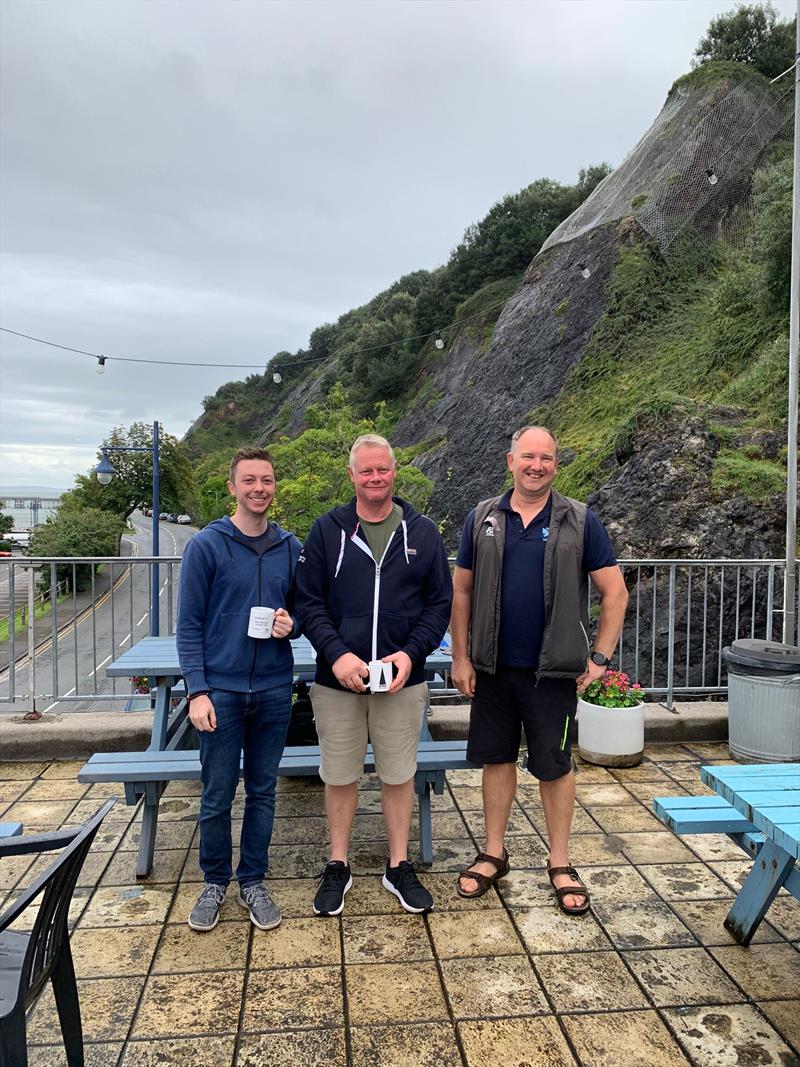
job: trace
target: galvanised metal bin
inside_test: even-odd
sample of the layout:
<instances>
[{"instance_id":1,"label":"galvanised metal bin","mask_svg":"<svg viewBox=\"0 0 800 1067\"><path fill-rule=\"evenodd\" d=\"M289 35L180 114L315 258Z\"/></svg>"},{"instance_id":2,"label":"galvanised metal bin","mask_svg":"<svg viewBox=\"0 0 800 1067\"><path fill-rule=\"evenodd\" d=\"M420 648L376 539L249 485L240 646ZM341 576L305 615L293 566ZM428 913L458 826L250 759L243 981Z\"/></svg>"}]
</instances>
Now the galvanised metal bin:
<instances>
[{"instance_id":1,"label":"galvanised metal bin","mask_svg":"<svg viewBox=\"0 0 800 1067\"><path fill-rule=\"evenodd\" d=\"M736 761L747 763L800 762L800 647L756 639L741 639L722 649L728 672L729 718L729 752Z\"/></svg>"}]
</instances>

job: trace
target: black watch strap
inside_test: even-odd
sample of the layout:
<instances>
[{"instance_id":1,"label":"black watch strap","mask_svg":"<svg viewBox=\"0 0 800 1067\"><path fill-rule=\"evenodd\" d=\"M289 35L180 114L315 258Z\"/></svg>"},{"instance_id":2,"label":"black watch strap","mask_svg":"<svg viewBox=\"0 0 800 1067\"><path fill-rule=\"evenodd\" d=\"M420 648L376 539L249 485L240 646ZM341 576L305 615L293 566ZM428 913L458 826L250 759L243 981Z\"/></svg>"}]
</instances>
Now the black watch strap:
<instances>
[{"instance_id":1,"label":"black watch strap","mask_svg":"<svg viewBox=\"0 0 800 1067\"><path fill-rule=\"evenodd\" d=\"M187 701L190 702L197 697L202 696L208 696L210 691L208 690L201 690L191 694L187 697Z\"/></svg>"},{"instance_id":2,"label":"black watch strap","mask_svg":"<svg viewBox=\"0 0 800 1067\"><path fill-rule=\"evenodd\" d=\"M601 652L596 650L591 653L590 659L593 663L600 666L608 666L610 663L610 658Z\"/></svg>"}]
</instances>

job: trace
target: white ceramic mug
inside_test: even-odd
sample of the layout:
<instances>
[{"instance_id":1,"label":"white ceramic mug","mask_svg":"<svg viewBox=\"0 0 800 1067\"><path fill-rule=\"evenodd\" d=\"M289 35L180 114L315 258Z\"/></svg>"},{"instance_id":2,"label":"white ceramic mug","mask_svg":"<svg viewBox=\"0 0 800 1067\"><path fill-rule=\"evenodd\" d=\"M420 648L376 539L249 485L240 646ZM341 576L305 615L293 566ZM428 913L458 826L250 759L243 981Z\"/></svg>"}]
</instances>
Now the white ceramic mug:
<instances>
[{"instance_id":1,"label":"white ceramic mug","mask_svg":"<svg viewBox=\"0 0 800 1067\"><path fill-rule=\"evenodd\" d=\"M368 666L369 670L369 688L372 693L384 692L389 689L393 679L392 672L392 663L379 660L374 660L369 662Z\"/></svg>"},{"instance_id":2,"label":"white ceramic mug","mask_svg":"<svg viewBox=\"0 0 800 1067\"><path fill-rule=\"evenodd\" d=\"M261 639L270 638L272 635L272 630L275 614L275 608L255 606L250 609L249 623L247 632L250 637Z\"/></svg>"}]
</instances>

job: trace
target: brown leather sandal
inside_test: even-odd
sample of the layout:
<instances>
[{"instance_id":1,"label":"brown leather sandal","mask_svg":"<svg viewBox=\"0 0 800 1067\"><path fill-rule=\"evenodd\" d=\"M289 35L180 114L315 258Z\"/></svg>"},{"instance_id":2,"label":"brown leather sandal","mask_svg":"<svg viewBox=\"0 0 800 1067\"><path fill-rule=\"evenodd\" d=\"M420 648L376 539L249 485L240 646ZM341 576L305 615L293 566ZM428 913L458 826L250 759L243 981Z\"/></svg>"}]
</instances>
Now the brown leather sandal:
<instances>
[{"instance_id":1,"label":"brown leather sandal","mask_svg":"<svg viewBox=\"0 0 800 1067\"><path fill-rule=\"evenodd\" d=\"M590 909L590 893L579 877L576 869L572 866L552 867L548 865L547 870L550 881L555 893L559 908L568 915L583 915ZM556 887L553 877L558 875L568 875L579 884ZM570 907L566 906L563 898L569 895L580 897L584 897L584 903Z\"/></svg>"},{"instance_id":2,"label":"brown leather sandal","mask_svg":"<svg viewBox=\"0 0 800 1067\"><path fill-rule=\"evenodd\" d=\"M464 898L477 898L488 892L497 881L508 873L510 869L509 857L506 849L504 848L502 857L498 858L482 852L477 854L472 865L479 863L489 863L496 868L495 873L489 876L469 869L462 870L458 875L457 884L457 893ZM467 892L462 889L461 878L469 878L478 883L478 887L475 891Z\"/></svg>"}]
</instances>

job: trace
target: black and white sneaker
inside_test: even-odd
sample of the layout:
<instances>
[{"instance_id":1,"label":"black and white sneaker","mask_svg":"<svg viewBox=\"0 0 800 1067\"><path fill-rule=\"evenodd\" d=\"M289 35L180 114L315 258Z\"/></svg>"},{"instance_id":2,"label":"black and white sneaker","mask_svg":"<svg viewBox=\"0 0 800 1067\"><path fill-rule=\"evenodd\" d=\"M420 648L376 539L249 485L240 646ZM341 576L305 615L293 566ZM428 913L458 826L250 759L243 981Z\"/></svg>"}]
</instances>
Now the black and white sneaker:
<instances>
[{"instance_id":1,"label":"black and white sneaker","mask_svg":"<svg viewBox=\"0 0 800 1067\"><path fill-rule=\"evenodd\" d=\"M382 881L383 886L398 898L403 908L408 912L417 914L433 910L433 898L427 889L422 885L417 876L413 865L408 860L404 860L396 867L387 866Z\"/></svg>"},{"instance_id":2,"label":"black and white sneaker","mask_svg":"<svg viewBox=\"0 0 800 1067\"><path fill-rule=\"evenodd\" d=\"M325 916L333 916L341 914L344 908L344 897L353 885L350 866L341 861L329 861L322 872L321 880L313 904L314 915Z\"/></svg>"}]
</instances>

